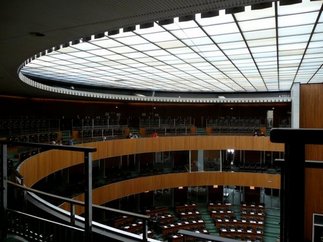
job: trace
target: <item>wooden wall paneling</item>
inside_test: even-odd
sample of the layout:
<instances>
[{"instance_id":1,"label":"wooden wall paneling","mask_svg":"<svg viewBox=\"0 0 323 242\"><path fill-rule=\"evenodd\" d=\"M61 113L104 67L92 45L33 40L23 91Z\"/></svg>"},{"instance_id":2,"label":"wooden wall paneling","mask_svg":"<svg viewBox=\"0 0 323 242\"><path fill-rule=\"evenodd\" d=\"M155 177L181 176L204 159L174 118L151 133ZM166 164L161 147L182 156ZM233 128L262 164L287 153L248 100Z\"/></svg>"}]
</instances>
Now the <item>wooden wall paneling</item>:
<instances>
[{"instance_id":1,"label":"wooden wall paneling","mask_svg":"<svg viewBox=\"0 0 323 242\"><path fill-rule=\"evenodd\" d=\"M24 178L24 182L26 186L32 187L36 183L42 179L53 173L66 168L82 163L84 159L83 153L79 152L63 151L53 150L45 151L31 157L26 160L20 165L18 169L20 173Z\"/></svg>"},{"instance_id":2,"label":"wooden wall paneling","mask_svg":"<svg viewBox=\"0 0 323 242\"><path fill-rule=\"evenodd\" d=\"M319 213L323 214L323 169L313 168L306 168L305 171L305 221L309 221L305 223L305 234L309 234L307 239L311 239L312 223L312 214L315 213Z\"/></svg>"},{"instance_id":3,"label":"wooden wall paneling","mask_svg":"<svg viewBox=\"0 0 323 242\"><path fill-rule=\"evenodd\" d=\"M300 128L323 128L323 84L307 84L305 85L301 85L300 92ZM323 201L322 197L323 191L323 169L318 169L306 168L305 171L305 229L305 237L306 241L311 241L312 237L312 213L323 213ZM305 160L323 161L323 145L306 145L305 150Z\"/></svg>"},{"instance_id":4,"label":"wooden wall paneling","mask_svg":"<svg viewBox=\"0 0 323 242\"><path fill-rule=\"evenodd\" d=\"M308 84L306 85L301 85L300 100L300 128L323 128L323 84ZM306 145L305 159L310 160L323 160L323 145Z\"/></svg>"},{"instance_id":5,"label":"wooden wall paneling","mask_svg":"<svg viewBox=\"0 0 323 242\"><path fill-rule=\"evenodd\" d=\"M138 139L125 139L104 141L82 144L82 146L89 147L93 147L97 148L97 152L93 153L92 159L95 160L131 154L136 154L153 152L172 151L197 150L224 150L228 149L245 150L258 150L279 151L283 151L284 147L283 144L274 144L269 142L269 137L237 136L178 136L176 137L140 138ZM23 177L24 175L26 186L33 186L36 182L57 171L83 162L83 153L66 151L50 150L31 157L22 163L19 170Z\"/></svg>"}]
</instances>

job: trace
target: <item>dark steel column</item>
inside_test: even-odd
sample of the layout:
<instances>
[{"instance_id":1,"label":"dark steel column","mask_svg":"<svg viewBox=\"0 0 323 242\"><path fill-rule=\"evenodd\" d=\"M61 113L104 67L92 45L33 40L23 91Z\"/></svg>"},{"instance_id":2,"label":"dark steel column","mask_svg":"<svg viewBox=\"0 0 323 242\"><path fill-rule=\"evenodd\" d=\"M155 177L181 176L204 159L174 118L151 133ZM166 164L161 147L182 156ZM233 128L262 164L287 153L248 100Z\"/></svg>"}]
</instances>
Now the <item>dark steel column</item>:
<instances>
[{"instance_id":1,"label":"dark steel column","mask_svg":"<svg viewBox=\"0 0 323 242\"><path fill-rule=\"evenodd\" d=\"M87 152L84 152L84 159L85 179L85 201L84 199L85 205L85 241L90 242L92 241L92 157L91 153Z\"/></svg>"},{"instance_id":2,"label":"dark steel column","mask_svg":"<svg viewBox=\"0 0 323 242\"><path fill-rule=\"evenodd\" d=\"M1 190L0 199L1 206L0 217L0 240L2 241L6 237L7 229L7 218L6 214L7 206L7 168L7 144L1 144L1 148L0 153L1 154L0 161L1 168L0 169Z\"/></svg>"},{"instance_id":3,"label":"dark steel column","mask_svg":"<svg viewBox=\"0 0 323 242\"><path fill-rule=\"evenodd\" d=\"M304 144L291 142L289 143L285 143L285 160L282 164L281 175L281 220L280 229L281 227L280 241L285 242L304 241L304 205L305 187L304 162L305 158L304 153Z\"/></svg>"},{"instance_id":4,"label":"dark steel column","mask_svg":"<svg viewBox=\"0 0 323 242\"><path fill-rule=\"evenodd\" d=\"M323 129L297 129L279 128L277 129L272 129L270 135L270 140L275 143L285 143L285 160L282 165L281 176L281 235L280 242L287 242L304 241L304 237L305 199L305 144L323 144Z\"/></svg>"}]
</instances>

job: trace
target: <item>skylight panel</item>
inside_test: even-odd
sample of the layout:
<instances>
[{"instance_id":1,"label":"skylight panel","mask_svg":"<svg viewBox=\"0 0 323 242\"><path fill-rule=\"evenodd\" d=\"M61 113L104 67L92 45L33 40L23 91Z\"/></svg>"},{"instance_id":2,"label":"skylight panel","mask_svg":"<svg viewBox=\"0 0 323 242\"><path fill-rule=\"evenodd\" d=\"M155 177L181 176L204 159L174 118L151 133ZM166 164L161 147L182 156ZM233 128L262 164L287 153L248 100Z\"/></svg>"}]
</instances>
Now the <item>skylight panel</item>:
<instances>
[{"instance_id":1,"label":"skylight panel","mask_svg":"<svg viewBox=\"0 0 323 242\"><path fill-rule=\"evenodd\" d=\"M273 16L272 18L254 19L251 21L239 21L239 26L241 27L242 31L253 31L258 30L271 29L275 28L275 19Z\"/></svg>"},{"instance_id":2,"label":"skylight panel","mask_svg":"<svg viewBox=\"0 0 323 242\"><path fill-rule=\"evenodd\" d=\"M222 35L215 34L211 35L211 37L215 42L215 43L219 44L221 43L236 42L241 40L241 36L240 32L233 32L235 33L225 34L220 34Z\"/></svg>"},{"instance_id":3,"label":"skylight panel","mask_svg":"<svg viewBox=\"0 0 323 242\"><path fill-rule=\"evenodd\" d=\"M232 43L233 42L229 43L223 43L219 44L220 48L220 49L224 50L231 49L235 49L246 48L246 45L244 41L239 41Z\"/></svg>"},{"instance_id":4,"label":"skylight panel","mask_svg":"<svg viewBox=\"0 0 323 242\"><path fill-rule=\"evenodd\" d=\"M311 42L311 46L318 45L318 44L322 44L323 42L323 32L321 33L314 33L314 35L312 37Z\"/></svg>"},{"instance_id":5,"label":"skylight panel","mask_svg":"<svg viewBox=\"0 0 323 242\"><path fill-rule=\"evenodd\" d=\"M163 41L169 41L176 40L176 38L169 33L167 32L157 32L159 33L147 34L146 34L142 36L152 42Z\"/></svg>"},{"instance_id":6,"label":"skylight panel","mask_svg":"<svg viewBox=\"0 0 323 242\"><path fill-rule=\"evenodd\" d=\"M316 20L318 13L319 12L310 12L308 13L299 14L291 15L279 16L278 22L279 28L282 27L295 26L300 25L313 24Z\"/></svg>"},{"instance_id":7,"label":"skylight panel","mask_svg":"<svg viewBox=\"0 0 323 242\"><path fill-rule=\"evenodd\" d=\"M181 54L194 53L193 51L188 48L183 47L181 48L177 48L169 49L169 52L175 55Z\"/></svg>"},{"instance_id":8,"label":"skylight panel","mask_svg":"<svg viewBox=\"0 0 323 242\"><path fill-rule=\"evenodd\" d=\"M214 45L204 45L206 46L202 45L204 46L192 46L191 48L195 51L200 54L207 52L220 52L218 48L219 47L217 47Z\"/></svg>"},{"instance_id":9,"label":"skylight panel","mask_svg":"<svg viewBox=\"0 0 323 242\"><path fill-rule=\"evenodd\" d=\"M249 51L246 49L227 49L223 51L229 56L234 55L248 54L249 56Z\"/></svg>"},{"instance_id":10,"label":"skylight panel","mask_svg":"<svg viewBox=\"0 0 323 242\"><path fill-rule=\"evenodd\" d=\"M173 61L171 60L179 61L178 57L177 57L173 55L165 55L163 56L157 56L156 59L157 59L164 62Z\"/></svg>"},{"instance_id":11,"label":"skylight panel","mask_svg":"<svg viewBox=\"0 0 323 242\"><path fill-rule=\"evenodd\" d=\"M195 38L183 39L182 42L184 42L186 45L193 46L193 45L196 46L213 45L212 39L211 41L209 37L198 37L200 38Z\"/></svg>"},{"instance_id":12,"label":"skylight panel","mask_svg":"<svg viewBox=\"0 0 323 242\"><path fill-rule=\"evenodd\" d=\"M89 53L94 54L92 55L102 56L106 56L113 55L114 53L106 49L97 49L89 51Z\"/></svg>"},{"instance_id":13,"label":"skylight panel","mask_svg":"<svg viewBox=\"0 0 323 242\"><path fill-rule=\"evenodd\" d=\"M154 56L152 57L157 56L161 56L168 55L168 53L164 50L153 50L151 51L147 51L144 53L150 56Z\"/></svg>"},{"instance_id":14,"label":"skylight panel","mask_svg":"<svg viewBox=\"0 0 323 242\"><path fill-rule=\"evenodd\" d=\"M174 41L170 41L156 42L156 44L161 48L166 49L177 48L181 47L185 47L185 46L181 41L177 40L172 40Z\"/></svg>"},{"instance_id":15,"label":"skylight panel","mask_svg":"<svg viewBox=\"0 0 323 242\"><path fill-rule=\"evenodd\" d=\"M71 54L60 53L62 54L55 55L52 57L58 60L65 60L72 61L78 58L74 56L69 55Z\"/></svg>"},{"instance_id":16,"label":"skylight panel","mask_svg":"<svg viewBox=\"0 0 323 242\"><path fill-rule=\"evenodd\" d=\"M120 42L126 45L143 44L145 44L149 43L149 42L140 36L136 35L133 35L133 36L118 38L116 39Z\"/></svg>"},{"instance_id":17,"label":"skylight panel","mask_svg":"<svg viewBox=\"0 0 323 242\"><path fill-rule=\"evenodd\" d=\"M69 54L75 57L82 58L93 57L93 54L92 54L88 52L78 51L79 52L74 52Z\"/></svg>"},{"instance_id":18,"label":"skylight panel","mask_svg":"<svg viewBox=\"0 0 323 242\"><path fill-rule=\"evenodd\" d=\"M29 65L25 67L26 69L31 67L35 67L33 68L38 67L47 66L52 67L50 66L55 66L56 64L52 62L49 62L38 59L37 59L31 63L27 64Z\"/></svg>"},{"instance_id":19,"label":"skylight panel","mask_svg":"<svg viewBox=\"0 0 323 242\"><path fill-rule=\"evenodd\" d=\"M235 23L227 23L225 24L213 26L210 26L204 27L204 29L208 34L209 35L213 35L211 36L225 34L230 34L234 33L239 32L239 31Z\"/></svg>"},{"instance_id":20,"label":"skylight panel","mask_svg":"<svg viewBox=\"0 0 323 242\"><path fill-rule=\"evenodd\" d=\"M270 29L260 30L252 31L248 31L244 32L244 37L248 40L255 40L260 39L273 38L271 37L276 36L276 32L274 28Z\"/></svg>"},{"instance_id":21,"label":"skylight panel","mask_svg":"<svg viewBox=\"0 0 323 242\"><path fill-rule=\"evenodd\" d=\"M248 46L251 47L258 47L263 46L276 45L276 39L273 35L273 37L263 39L251 40L247 40Z\"/></svg>"},{"instance_id":22,"label":"skylight panel","mask_svg":"<svg viewBox=\"0 0 323 242\"><path fill-rule=\"evenodd\" d=\"M73 46L74 49L79 50L87 51L90 50L98 49L99 47L90 43L86 42L82 42L84 43L80 43L77 45Z\"/></svg>"},{"instance_id":23,"label":"skylight panel","mask_svg":"<svg viewBox=\"0 0 323 242\"><path fill-rule=\"evenodd\" d=\"M155 50L159 49L159 47L153 44L149 43L150 44L145 44L133 45L132 47L137 50L140 51L144 52L147 51L151 50Z\"/></svg>"},{"instance_id":24,"label":"skylight panel","mask_svg":"<svg viewBox=\"0 0 323 242\"><path fill-rule=\"evenodd\" d=\"M79 52L79 50L72 47L65 47L67 48L62 48L56 51L58 52L55 53L66 53Z\"/></svg>"},{"instance_id":25,"label":"skylight panel","mask_svg":"<svg viewBox=\"0 0 323 242\"><path fill-rule=\"evenodd\" d=\"M123 44L116 41L112 39L108 38L106 39L102 39L104 40L99 39L95 40L93 40L90 42L94 45L101 46L99 47L110 49L108 48L119 47L123 45Z\"/></svg>"},{"instance_id":26,"label":"skylight panel","mask_svg":"<svg viewBox=\"0 0 323 242\"><path fill-rule=\"evenodd\" d=\"M103 61L106 59L104 58L99 56L95 56L93 57L88 58L86 59L90 62L98 62Z\"/></svg>"},{"instance_id":27,"label":"skylight panel","mask_svg":"<svg viewBox=\"0 0 323 242\"><path fill-rule=\"evenodd\" d=\"M251 47L251 52L254 53L259 53L272 52L276 52L276 46L270 45L272 46L258 46L260 47L254 46L256 47Z\"/></svg>"},{"instance_id":28,"label":"skylight panel","mask_svg":"<svg viewBox=\"0 0 323 242\"><path fill-rule=\"evenodd\" d=\"M312 30L313 26L312 23L310 24L298 26L295 26L281 27L278 29L279 35L279 37L290 36L295 36L297 34L301 35L304 34L310 34Z\"/></svg>"},{"instance_id":29,"label":"skylight panel","mask_svg":"<svg viewBox=\"0 0 323 242\"><path fill-rule=\"evenodd\" d=\"M286 44L280 45L279 51L280 49L280 51L291 50L305 50L305 46L306 48L307 43L293 43L295 44L289 43L291 44Z\"/></svg>"},{"instance_id":30,"label":"skylight panel","mask_svg":"<svg viewBox=\"0 0 323 242\"><path fill-rule=\"evenodd\" d=\"M195 38L204 37L205 35L205 34L200 28L196 27L196 28L185 29L173 31L172 32L177 38L182 39L191 38Z\"/></svg>"},{"instance_id":31,"label":"skylight panel","mask_svg":"<svg viewBox=\"0 0 323 242\"><path fill-rule=\"evenodd\" d=\"M109 49L109 50L118 54L129 53L135 52L136 51L132 48L127 46L123 46L119 47L114 47Z\"/></svg>"}]
</instances>

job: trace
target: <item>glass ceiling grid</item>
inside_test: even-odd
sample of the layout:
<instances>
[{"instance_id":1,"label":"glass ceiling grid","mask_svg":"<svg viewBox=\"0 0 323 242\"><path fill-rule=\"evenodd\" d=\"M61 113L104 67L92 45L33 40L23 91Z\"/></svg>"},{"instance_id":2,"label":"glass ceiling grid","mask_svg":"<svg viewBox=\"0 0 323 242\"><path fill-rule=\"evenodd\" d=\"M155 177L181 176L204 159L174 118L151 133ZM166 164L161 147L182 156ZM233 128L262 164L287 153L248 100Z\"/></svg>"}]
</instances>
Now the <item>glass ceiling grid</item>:
<instances>
[{"instance_id":1,"label":"glass ceiling grid","mask_svg":"<svg viewBox=\"0 0 323 242\"><path fill-rule=\"evenodd\" d=\"M147 63L143 63L135 59L127 58L127 56L125 56L125 53L120 53L115 51L117 50L110 49L111 53L125 57L125 60L132 60L137 63L143 64L143 65L146 69L140 68L132 68L135 66L131 65L125 64L125 61L120 60L116 61L105 56L106 60L107 60L117 64L119 70L118 76L122 75L126 76L126 74L132 74L134 70L135 71L137 70L138 71L136 77L137 78L140 80L140 76L141 77L143 78L142 82L144 81L141 86L141 87L145 89L151 85L152 89L153 90L157 89L164 90L164 86L162 82L162 81L166 79L163 77L163 73L159 72L160 70L156 72L154 72L155 76L155 80L157 76L159 78L159 82L157 83L152 81L152 80L145 78L144 74L150 74L151 72L147 71L147 67L148 68L150 67ZM130 54L132 50L133 52L133 47L128 46L127 50ZM115 41L116 43L120 43L114 39L110 37L110 39ZM127 48L123 48L120 52L124 52ZM124 65L126 67L122 68L120 68ZM126 68L129 67L129 69Z\"/></svg>"},{"instance_id":2,"label":"glass ceiling grid","mask_svg":"<svg viewBox=\"0 0 323 242\"><path fill-rule=\"evenodd\" d=\"M178 59L182 62L198 70L207 75L208 75L206 72L197 68L193 65L185 60L186 59L181 58L179 54L177 55L176 55L173 53L175 48L170 48L169 50L161 48L162 49L176 59ZM207 81L197 78L198 79L202 82L200 83L195 81L194 79L190 81L194 84L192 85L202 85L202 83L210 86L213 87L213 91L219 89L220 91L224 91L225 90L219 87L220 86L215 86L215 85ZM187 48L190 50L192 50L192 53L196 53L199 57L201 57L200 55L179 39L172 33L171 32L167 32L175 39L172 40L176 40L183 44L184 47L181 47L186 49ZM180 69L179 65L173 65L173 67L175 67L179 70L184 72L186 72ZM222 84L220 81L211 76L208 76L211 78ZM162 28L165 30L167 29L163 26L159 26ZM152 43L153 44L157 45L158 44ZM207 88L210 89L210 87ZM229 87L228 87L228 88L232 89Z\"/></svg>"},{"instance_id":3,"label":"glass ceiling grid","mask_svg":"<svg viewBox=\"0 0 323 242\"><path fill-rule=\"evenodd\" d=\"M187 64L189 67L186 72L193 72L194 70L200 72L206 76L207 76L207 79L203 79L199 78L201 77L195 76L200 82L196 84L192 79L192 83L195 85L202 85L206 87L210 90L219 90L223 91L226 90L219 87L220 86L215 86L215 84L210 82L215 80L218 84L219 80L211 76L202 69L199 69L196 65L195 67L194 63L199 63L202 57L188 45L184 42L177 37L179 36L173 35L175 34L169 31L167 32L175 39L172 41L176 40L177 44L177 46L181 46L181 48L170 48L167 50L162 47L164 46L159 44L160 47L166 51L172 56L177 59L181 60L181 62L185 63L184 68ZM188 62L187 57L193 56L196 57L196 61L189 61ZM163 27L165 26L159 26L162 28L166 31L167 31L167 29ZM180 69L180 65L175 65L176 67ZM188 69L192 68L192 70Z\"/></svg>"},{"instance_id":4,"label":"glass ceiling grid","mask_svg":"<svg viewBox=\"0 0 323 242\"><path fill-rule=\"evenodd\" d=\"M285 6L281 6L276 1L272 3L272 7L253 11L249 5L244 12L233 14L224 14L223 10L218 17L202 18L198 13L193 20L180 22L178 18L174 18L174 23L165 25L154 23L154 27L148 28L141 28L137 27L135 31L124 32L114 35L106 35L101 38L95 38L65 47L62 44L58 50L51 49L46 55L31 59L22 67L21 72L29 76L63 82L69 82L75 84L155 91L204 92L230 92L279 91L289 90L294 82L307 83L317 82L322 77L323 39L322 2L303 0L302 3Z\"/></svg>"},{"instance_id":5,"label":"glass ceiling grid","mask_svg":"<svg viewBox=\"0 0 323 242\"><path fill-rule=\"evenodd\" d=\"M300 61L296 71L293 79L291 85L292 86L297 78L299 71L303 63L303 61L305 57L312 38L315 32L315 30L321 17L322 12L323 8L323 3L319 11L317 11L306 13L299 14L302 15L298 18L296 19L300 19L306 23L308 23L307 22L303 20L308 18L306 17L311 14L310 18L314 18L315 16L315 21L313 25L312 30L309 37L305 47L303 48L304 50ZM302 80L302 82L309 82L306 80Z\"/></svg>"},{"instance_id":6,"label":"glass ceiling grid","mask_svg":"<svg viewBox=\"0 0 323 242\"><path fill-rule=\"evenodd\" d=\"M232 16L238 28L244 42L254 64L260 77L266 89L267 92L268 90L268 88L265 82L261 72L251 50L247 41L242 30L238 21L235 15L233 13ZM251 85L256 89L252 84ZM252 27L250 30L253 29Z\"/></svg>"},{"instance_id":7,"label":"glass ceiling grid","mask_svg":"<svg viewBox=\"0 0 323 242\"><path fill-rule=\"evenodd\" d=\"M253 89L253 90L257 90L243 73L236 65L232 59L231 59L233 55L233 52L230 59L230 56L229 58L228 51L234 51L234 49L230 48L230 50L224 50L224 48L215 40L211 37L210 33L206 30L205 26L200 25L200 22L196 21L197 24L210 39L214 45L215 46L219 49L221 53L231 64L234 68L234 69L238 71L244 79L242 79L238 80L242 82L246 80L248 83ZM217 62L214 65L217 69L235 83L245 91L247 91L246 85L245 87L244 87L231 77L229 76L227 72L223 71L223 68L219 68L219 63L218 65ZM237 53L241 52L241 48L237 48ZM230 33L228 34L232 34L232 27L230 31L226 30ZM240 42L242 41L237 40L234 42ZM235 25L231 25L231 26L236 27L236 23Z\"/></svg>"}]
</instances>

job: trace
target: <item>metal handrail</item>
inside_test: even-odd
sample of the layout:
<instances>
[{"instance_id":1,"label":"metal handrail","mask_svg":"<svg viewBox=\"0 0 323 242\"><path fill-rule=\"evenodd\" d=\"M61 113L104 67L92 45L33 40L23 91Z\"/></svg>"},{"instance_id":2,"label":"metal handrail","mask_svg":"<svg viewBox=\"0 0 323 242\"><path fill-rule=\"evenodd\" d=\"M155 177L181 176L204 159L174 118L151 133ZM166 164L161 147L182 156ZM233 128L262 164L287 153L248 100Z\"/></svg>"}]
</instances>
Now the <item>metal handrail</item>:
<instances>
[{"instance_id":1,"label":"metal handrail","mask_svg":"<svg viewBox=\"0 0 323 242\"><path fill-rule=\"evenodd\" d=\"M64 197L62 196L56 195L41 191L21 185L14 182L8 180L7 183L8 184L23 190L26 191L36 194L46 196L50 198L56 199L70 204L70 224L75 227L75 216L76 218L75 209L75 205L85 206L85 203L81 201ZM112 212L118 213L123 215L135 217L135 218L144 220L143 221L143 241L147 241L148 221L150 218L150 216L122 210L113 208L111 208L93 204L92 207L94 208Z\"/></svg>"}]
</instances>

